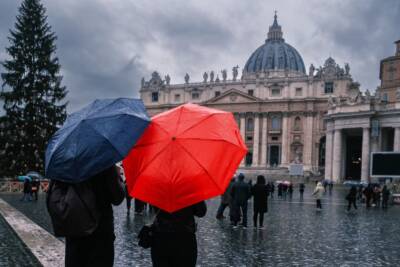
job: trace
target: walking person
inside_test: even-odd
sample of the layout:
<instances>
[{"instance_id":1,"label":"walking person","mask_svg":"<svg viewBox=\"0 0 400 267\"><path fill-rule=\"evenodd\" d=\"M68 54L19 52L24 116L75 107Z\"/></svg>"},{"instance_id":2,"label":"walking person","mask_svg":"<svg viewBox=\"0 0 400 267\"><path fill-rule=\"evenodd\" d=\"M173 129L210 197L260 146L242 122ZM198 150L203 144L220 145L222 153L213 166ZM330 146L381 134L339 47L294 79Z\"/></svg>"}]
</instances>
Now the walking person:
<instances>
[{"instance_id":1,"label":"walking person","mask_svg":"<svg viewBox=\"0 0 400 267\"><path fill-rule=\"evenodd\" d=\"M251 192L253 196L254 200L253 205L254 210L253 219L254 227L257 228L257 222L259 218L259 228L263 230L264 213L268 212L268 189L266 185L265 184L265 180L264 176L260 175L258 175L256 184L252 187Z\"/></svg>"},{"instance_id":2,"label":"walking person","mask_svg":"<svg viewBox=\"0 0 400 267\"><path fill-rule=\"evenodd\" d=\"M31 182L27 177L24 181L23 188L23 196L21 200L19 201L32 201L31 190L32 192L32 186Z\"/></svg>"},{"instance_id":3,"label":"walking person","mask_svg":"<svg viewBox=\"0 0 400 267\"><path fill-rule=\"evenodd\" d=\"M247 212L248 200L251 196L251 188L249 184L244 181L245 177L244 174L240 173L238 177L238 181L235 182L232 187L231 191L231 195L235 212L236 214L235 219L233 223L233 226L237 226L238 221L238 214L242 214L242 224L243 228L247 228Z\"/></svg>"},{"instance_id":4,"label":"walking person","mask_svg":"<svg viewBox=\"0 0 400 267\"><path fill-rule=\"evenodd\" d=\"M288 186L288 190L289 198L292 199L293 191L293 185L291 182Z\"/></svg>"},{"instance_id":5,"label":"walking person","mask_svg":"<svg viewBox=\"0 0 400 267\"><path fill-rule=\"evenodd\" d=\"M126 202L127 214L128 215L130 214L131 204L132 197L129 194L127 184L125 179L124 183L125 189L125 198Z\"/></svg>"},{"instance_id":6,"label":"walking person","mask_svg":"<svg viewBox=\"0 0 400 267\"><path fill-rule=\"evenodd\" d=\"M388 207L388 203L390 195L390 190L386 187L388 186L384 185L382 191L382 209L387 209Z\"/></svg>"},{"instance_id":7,"label":"walking person","mask_svg":"<svg viewBox=\"0 0 400 267\"><path fill-rule=\"evenodd\" d=\"M357 211L356 201L357 197L357 188L354 186L352 186L347 196L346 197L347 202L348 200L348 204L347 211L350 211L351 207L352 203L354 207Z\"/></svg>"},{"instance_id":8,"label":"walking person","mask_svg":"<svg viewBox=\"0 0 400 267\"><path fill-rule=\"evenodd\" d=\"M231 189L235 181L235 178L232 178L226 190L222 196L221 194L221 198L219 207L217 211L216 218L220 220L225 218L223 214L226 207L228 207L231 202L231 194L230 196Z\"/></svg>"},{"instance_id":9,"label":"walking person","mask_svg":"<svg viewBox=\"0 0 400 267\"><path fill-rule=\"evenodd\" d=\"M275 186L273 182L270 182L271 190L271 194L270 195L273 200L274 196Z\"/></svg>"},{"instance_id":10,"label":"walking person","mask_svg":"<svg viewBox=\"0 0 400 267\"><path fill-rule=\"evenodd\" d=\"M36 179L32 181L32 190L31 188L32 195L32 199L33 197L36 202L38 199L38 194L40 187L40 181L37 179Z\"/></svg>"},{"instance_id":11,"label":"walking person","mask_svg":"<svg viewBox=\"0 0 400 267\"><path fill-rule=\"evenodd\" d=\"M377 184L375 187L374 185L373 194L373 204L374 206L379 207L380 205L381 191L379 186Z\"/></svg>"},{"instance_id":12,"label":"walking person","mask_svg":"<svg viewBox=\"0 0 400 267\"><path fill-rule=\"evenodd\" d=\"M364 193L366 200L366 207L369 208L371 207L371 200L373 196L373 189L371 184L367 184L369 185L365 188L363 193Z\"/></svg>"},{"instance_id":13,"label":"walking person","mask_svg":"<svg viewBox=\"0 0 400 267\"><path fill-rule=\"evenodd\" d=\"M114 221L112 205L118 205L123 201L125 194L123 184L115 165L105 170L90 178L92 189L95 195L97 210L100 214L100 218L97 226L93 233L89 235L81 237L66 237L65 262L65 267L88 266L102 266L106 267L113 266L114 260L114 242L115 238L114 229Z\"/></svg>"},{"instance_id":14,"label":"walking person","mask_svg":"<svg viewBox=\"0 0 400 267\"><path fill-rule=\"evenodd\" d=\"M300 183L299 186L300 199L302 200L303 199L303 195L304 193L305 187L304 183Z\"/></svg>"},{"instance_id":15,"label":"walking person","mask_svg":"<svg viewBox=\"0 0 400 267\"><path fill-rule=\"evenodd\" d=\"M207 209L205 202L203 201L193 205L182 209L172 213L169 213L162 210L156 209L157 215L153 224L154 230L154 234L151 249L151 258L154 267L196 267L197 257L196 221L194 217L204 217L206 213Z\"/></svg>"},{"instance_id":16,"label":"walking person","mask_svg":"<svg viewBox=\"0 0 400 267\"><path fill-rule=\"evenodd\" d=\"M325 190L321 182L318 182L312 195L314 196L316 200L316 204L317 210L322 210L322 205L321 200L323 196L323 194Z\"/></svg>"}]
</instances>

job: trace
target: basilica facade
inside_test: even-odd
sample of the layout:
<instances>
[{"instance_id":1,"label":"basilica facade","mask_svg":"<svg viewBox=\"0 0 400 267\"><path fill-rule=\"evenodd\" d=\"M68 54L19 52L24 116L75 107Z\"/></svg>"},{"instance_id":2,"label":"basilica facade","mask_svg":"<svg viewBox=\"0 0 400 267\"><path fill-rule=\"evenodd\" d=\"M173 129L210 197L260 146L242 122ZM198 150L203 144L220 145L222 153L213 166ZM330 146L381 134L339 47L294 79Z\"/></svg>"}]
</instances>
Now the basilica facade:
<instances>
[{"instance_id":1,"label":"basilica facade","mask_svg":"<svg viewBox=\"0 0 400 267\"><path fill-rule=\"evenodd\" d=\"M232 112L238 124L242 136L248 149L248 153L240 166L240 172L256 174L261 173L266 174L270 177L281 177L288 174L288 169L291 163L302 164L306 175L323 175L326 169L332 170L331 166L325 168L325 163L332 164L332 152L326 153L326 139L329 138L329 149L332 149L331 135L327 135L327 126L331 124L331 117L327 120L326 116L332 116L332 108L336 100L344 101L360 94L358 83L354 82L351 76L349 65L339 66L332 57L327 58L323 66L316 68L311 64L307 71L300 53L293 47L284 41L282 29L275 14L273 23L269 28L265 42L251 54L240 74L238 66L232 68L232 73L228 76L226 69L219 73L212 71L203 73L203 81L191 82L189 74L185 74L183 84L171 84L169 75L162 76L155 71L149 80L142 79L140 94L148 111L151 116L187 102L195 103L213 108Z\"/></svg>"}]
</instances>

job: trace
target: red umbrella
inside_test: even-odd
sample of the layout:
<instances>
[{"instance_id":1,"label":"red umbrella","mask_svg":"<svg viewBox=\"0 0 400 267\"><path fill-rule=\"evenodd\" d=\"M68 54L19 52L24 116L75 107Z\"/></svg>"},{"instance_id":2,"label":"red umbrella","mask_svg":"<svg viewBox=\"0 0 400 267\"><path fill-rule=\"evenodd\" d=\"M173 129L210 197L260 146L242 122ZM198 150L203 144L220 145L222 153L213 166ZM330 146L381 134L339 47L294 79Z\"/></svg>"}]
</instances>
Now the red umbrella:
<instances>
[{"instance_id":1,"label":"red umbrella","mask_svg":"<svg viewBox=\"0 0 400 267\"><path fill-rule=\"evenodd\" d=\"M124 160L123 165L130 195L167 211L172 212L209 198L223 194L237 168L247 151L238 129L237 125L232 114L228 112L208 108L193 104L186 104L154 116L145 132Z\"/></svg>"}]
</instances>

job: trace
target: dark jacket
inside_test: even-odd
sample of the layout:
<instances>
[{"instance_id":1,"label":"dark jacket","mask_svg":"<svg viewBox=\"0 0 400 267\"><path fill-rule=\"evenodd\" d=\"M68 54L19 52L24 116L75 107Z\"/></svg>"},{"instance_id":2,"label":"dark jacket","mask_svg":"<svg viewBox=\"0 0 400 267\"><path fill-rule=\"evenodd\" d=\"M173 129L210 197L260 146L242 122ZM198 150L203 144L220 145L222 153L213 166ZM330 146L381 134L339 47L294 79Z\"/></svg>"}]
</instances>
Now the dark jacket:
<instances>
[{"instance_id":1,"label":"dark jacket","mask_svg":"<svg viewBox=\"0 0 400 267\"><path fill-rule=\"evenodd\" d=\"M175 212L171 213L158 209L156 209L157 214L158 213L154 222L155 231L159 233L187 232L192 233L196 233L196 225L195 221L194 216L199 217L205 216L207 209L207 207L204 201L198 203L188 207L182 209Z\"/></svg>"},{"instance_id":2,"label":"dark jacket","mask_svg":"<svg viewBox=\"0 0 400 267\"><path fill-rule=\"evenodd\" d=\"M356 187L352 187L349 192L347 196L347 200L352 201L356 200L357 195L357 191Z\"/></svg>"},{"instance_id":3,"label":"dark jacket","mask_svg":"<svg viewBox=\"0 0 400 267\"><path fill-rule=\"evenodd\" d=\"M32 189L32 184L27 178L24 182L23 187L23 193L31 193Z\"/></svg>"},{"instance_id":4,"label":"dark jacket","mask_svg":"<svg viewBox=\"0 0 400 267\"><path fill-rule=\"evenodd\" d=\"M268 199L268 189L266 185L262 184L257 184L252 187L251 191L254 198L254 209L255 211L266 212L268 211L268 207L267 203Z\"/></svg>"},{"instance_id":5,"label":"dark jacket","mask_svg":"<svg viewBox=\"0 0 400 267\"><path fill-rule=\"evenodd\" d=\"M241 181L239 180L233 184L231 191L231 195L233 203L236 204L241 204L246 203L251 196L251 188L249 184L243 181Z\"/></svg>"}]
</instances>

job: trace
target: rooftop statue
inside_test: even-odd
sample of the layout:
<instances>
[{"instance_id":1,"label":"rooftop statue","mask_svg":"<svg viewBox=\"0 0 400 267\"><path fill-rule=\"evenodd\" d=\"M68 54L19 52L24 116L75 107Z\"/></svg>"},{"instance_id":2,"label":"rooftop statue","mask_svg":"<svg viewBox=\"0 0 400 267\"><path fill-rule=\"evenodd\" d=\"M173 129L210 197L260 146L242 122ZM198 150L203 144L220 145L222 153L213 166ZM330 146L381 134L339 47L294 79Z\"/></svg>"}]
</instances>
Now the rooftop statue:
<instances>
[{"instance_id":1,"label":"rooftop statue","mask_svg":"<svg viewBox=\"0 0 400 267\"><path fill-rule=\"evenodd\" d=\"M186 75L184 77L185 83L188 84L190 79L190 77L188 73L186 73Z\"/></svg>"},{"instance_id":2,"label":"rooftop statue","mask_svg":"<svg viewBox=\"0 0 400 267\"><path fill-rule=\"evenodd\" d=\"M141 82L141 87L144 87L145 83L145 79L146 78L142 77Z\"/></svg>"},{"instance_id":3,"label":"rooftop statue","mask_svg":"<svg viewBox=\"0 0 400 267\"><path fill-rule=\"evenodd\" d=\"M170 85L170 76L167 74L165 77L166 84L169 85Z\"/></svg>"},{"instance_id":4,"label":"rooftop statue","mask_svg":"<svg viewBox=\"0 0 400 267\"><path fill-rule=\"evenodd\" d=\"M225 82L227 78L227 73L226 69L225 69L221 71L223 80Z\"/></svg>"},{"instance_id":5,"label":"rooftop statue","mask_svg":"<svg viewBox=\"0 0 400 267\"><path fill-rule=\"evenodd\" d=\"M238 74L238 70L239 66L238 65L232 68L232 70L233 80L236 81Z\"/></svg>"},{"instance_id":6,"label":"rooftop statue","mask_svg":"<svg viewBox=\"0 0 400 267\"><path fill-rule=\"evenodd\" d=\"M208 73L206 72L204 72L203 77L203 82L206 83L208 79Z\"/></svg>"},{"instance_id":7,"label":"rooftop statue","mask_svg":"<svg viewBox=\"0 0 400 267\"><path fill-rule=\"evenodd\" d=\"M345 74L348 75L349 75L350 69L350 67L348 63L345 63Z\"/></svg>"},{"instance_id":8,"label":"rooftop statue","mask_svg":"<svg viewBox=\"0 0 400 267\"><path fill-rule=\"evenodd\" d=\"M210 82L214 82L214 71L211 71L210 74Z\"/></svg>"},{"instance_id":9,"label":"rooftop statue","mask_svg":"<svg viewBox=\"0 0 400 267\"><path fill-rule=\"evenodd\" d=\"M217 75L215 82L217 83L221 82L220 81L218 74Z\"/></svg>"},{"instance_id":10,"label":"rooftop statue","mask_svg":"<svg viewBox=\"0 0 400 267\"><path fill-rule=\"evenodd\" d=\"M311 77L315 76L314 75L315 68L312 63L309 68L309 76Z\"/></svg>"}]
</instances>

